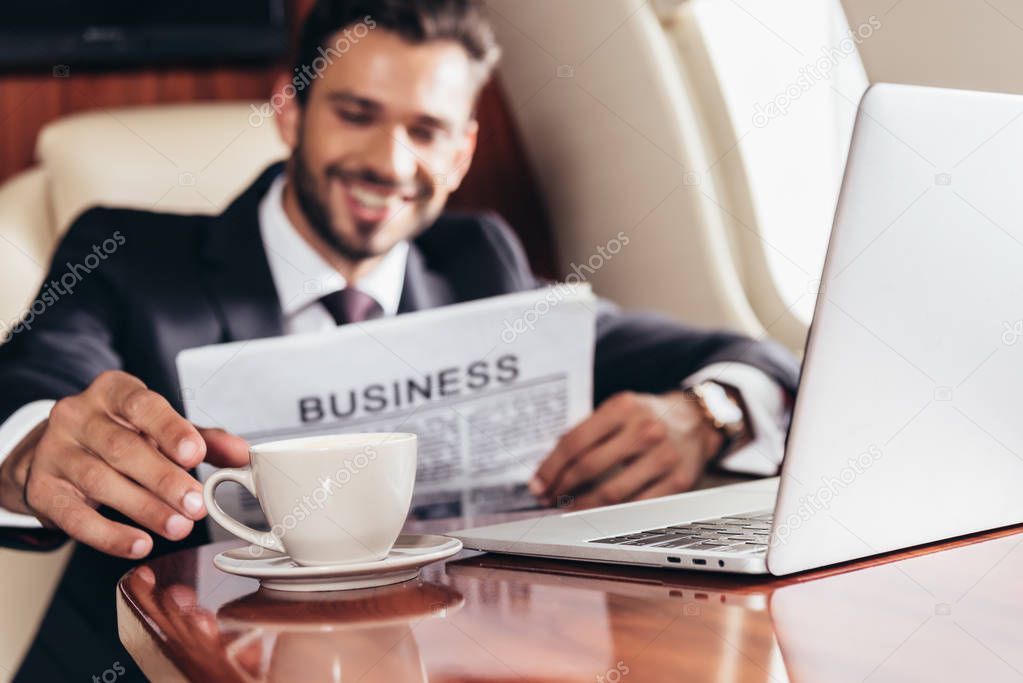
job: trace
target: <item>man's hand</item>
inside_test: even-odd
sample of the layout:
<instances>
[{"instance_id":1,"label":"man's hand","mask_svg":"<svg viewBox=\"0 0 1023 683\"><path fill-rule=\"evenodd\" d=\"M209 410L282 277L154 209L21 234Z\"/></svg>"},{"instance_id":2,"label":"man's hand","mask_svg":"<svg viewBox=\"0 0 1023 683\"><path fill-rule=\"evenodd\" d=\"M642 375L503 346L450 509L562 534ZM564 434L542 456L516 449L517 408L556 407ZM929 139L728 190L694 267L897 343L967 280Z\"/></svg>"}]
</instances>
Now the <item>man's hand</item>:
<instances>
[{"instance_id":1,"label":"man's hand","mask_svg":"<svg viewBox=\"0 0 1023 683\"><path fill-rule=\"evenodd\" d=\"M693 486L707 463L723 446L723 436L707 418L697 403L679 390L660 395L625 392L609 398L588 418L564 435L538 470L530 484L530 490L548 504L555 503L566 496L572 496L572 507L584 508L662 496L687 490Z\"/></svg>"},{"instance_id":2,"label":"man's hand","mask_svg":"<svg viewBox=\"0 0 1023 683\"><path fill-rule=\"evenodd\" d=\"M71 537L110 555L140 559L152 550L152 538L140 529L112 521L95 511L99 505L107 505L169 540L180 540L189 534L195 521L206 515L200 483L186 471L206 459L216 466L238 466L249 462L246 441L219 430L198 429L177 413L161 395L147 389L139 379L120 371L103 372L84 392L58 401L45 421L28 436L0 466L0 506L14 512L34 515L46 526L60 528Z\"/></svg>"}]
</instances>

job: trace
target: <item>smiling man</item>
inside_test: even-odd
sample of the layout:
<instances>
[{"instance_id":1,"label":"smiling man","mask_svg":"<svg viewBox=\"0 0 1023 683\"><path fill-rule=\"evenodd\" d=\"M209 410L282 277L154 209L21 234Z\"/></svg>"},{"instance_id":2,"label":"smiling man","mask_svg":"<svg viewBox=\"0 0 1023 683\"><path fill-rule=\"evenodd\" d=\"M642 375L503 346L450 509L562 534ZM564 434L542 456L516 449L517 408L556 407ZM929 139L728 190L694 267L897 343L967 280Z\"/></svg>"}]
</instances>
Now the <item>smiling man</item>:
<instances>
[{"instance_id":1,"label":"smiling man","mask_svg":"<svg viewBox=\"0 0 1023 683\"><path fill-rule=\"evenodd\" d=\"M47 281L59 278L62 264L81 262L94 246L119 233L124 244L66 296L0 349L0 521L9 544L41 549L70 537L80 541L19 676L25 680L82 680L118 661L139 676L118 641L112 596L115 580L140 558L208 540L197 463L236 467L248 461L247 446L240 438L184 420L174 359L184 349L223 342L325 330L343 324L539 287L513 231L494 215L445 214L442 208L469 168L477 142L476 100L497 59L498 49L477 3L471 0L336 0L318 2L306 23L293 75L278 81L276 123L291 152L286 162L266 169L219 217L185 216L109 208L90 209L74 222L58 249ZM799 366L778 346L723 332L702 331L653 315L625 314L603 301L598 319L594 374L594 413L564 435L538 469L529 487L542 502L587 506L653 497L686 490L709 465L752 474L774 474L781 458L781 442ZM343 37L347 50L332 50Z\"/></svg>"},{"instance_id":2,"label":"smiling man","mask_svg":"<svg viewBox=\"0 0 1023 683\"><path fill-rule=\"evenodd\" d=\"M437 221L451 191L458 186L469 167L476 142L477 124L472 115L475 99L497 54L488 34L464 35L461 43L454 40L427 40L417 43L385 26L383 30L371 30L319 76L319 81L295 90L297 102L285 100L278 121L283 139L293 150L284 191L284 210L297 231L326 260L353 283L376 268L387 254ZM337 28L328 20L318 23L315 16L309 22L302 58L312 61L326 36L309 35ZM316 11L328 15L342 3L322 3ZM369 14L361 21L378 28L379 23ZM440 31L442 27L423 25L423 31ZM278 84L278 91L286 91L287 81Z\"/></svg>"}]
</instances>

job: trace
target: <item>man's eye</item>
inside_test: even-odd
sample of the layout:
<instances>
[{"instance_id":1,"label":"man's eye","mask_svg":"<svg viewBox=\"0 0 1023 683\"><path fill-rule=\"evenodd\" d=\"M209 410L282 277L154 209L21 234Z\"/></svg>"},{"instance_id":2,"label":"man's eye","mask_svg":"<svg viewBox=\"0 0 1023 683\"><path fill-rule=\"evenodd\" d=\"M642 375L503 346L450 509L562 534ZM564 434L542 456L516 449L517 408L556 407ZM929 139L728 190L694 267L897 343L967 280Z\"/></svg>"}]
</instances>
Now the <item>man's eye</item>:
<instances>
[{"instance_id":1,"label":"man's eye","mask_svg":"<svg viewBox=\"0 0 1023 683\"><path fill-rule=\"evenodd\" d=\"M344 111L337 111L337 114L343 121L358 125L365 125L371 122L371 116L361 112Z\"/></svg>"},{"instance_id":2,"label":"man's eye","mask_svg":"<svg viewBox=\"0 0 1023 683\"><path fill-rule=\"evenodd\" d=\"M436 138L436 131L432 128L417 126L409 129L409 134L412 139L422 143L432 143Z\"/></svg>"}]
</instances>

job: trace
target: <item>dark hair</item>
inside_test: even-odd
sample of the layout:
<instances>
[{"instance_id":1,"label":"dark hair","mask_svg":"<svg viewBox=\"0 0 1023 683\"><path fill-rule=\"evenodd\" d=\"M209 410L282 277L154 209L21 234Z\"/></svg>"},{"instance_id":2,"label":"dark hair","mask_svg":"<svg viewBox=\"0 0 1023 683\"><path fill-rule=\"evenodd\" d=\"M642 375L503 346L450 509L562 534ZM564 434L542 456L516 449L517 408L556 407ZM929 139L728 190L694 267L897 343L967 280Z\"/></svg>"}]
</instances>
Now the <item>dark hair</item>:
<instances>
[{"instance_id":1,"label":"dark hair","mask_svg":"<svg viewBox=\"0 0 1023 683\"><path fill-rule=\"evenodd\" d=\"M297 71L310 66L318 59L322 62L329 56L340 56L371 29L382 28L395 33L414 45L431 41L450 40L462 46L478 67L478 86L482 87L499 59L500 51L490 24L484 16L480 0L317 0L303 24L295 65ZM305 104L309 88L297 88L297 96L300 103ZM336 40L337 45L328 45L329 39L347 29L354 29Z\"/></svg>"}]
</instances>

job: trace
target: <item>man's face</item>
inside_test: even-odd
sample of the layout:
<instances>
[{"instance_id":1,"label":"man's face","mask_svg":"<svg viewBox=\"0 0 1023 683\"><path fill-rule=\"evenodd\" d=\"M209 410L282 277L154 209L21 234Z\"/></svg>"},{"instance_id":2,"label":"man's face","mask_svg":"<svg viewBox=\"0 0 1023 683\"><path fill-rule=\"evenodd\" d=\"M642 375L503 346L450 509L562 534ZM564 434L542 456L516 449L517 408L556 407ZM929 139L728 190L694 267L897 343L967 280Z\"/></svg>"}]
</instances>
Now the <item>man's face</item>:
<instances>
[{"instance_id":1,"label":"man's face","mask_svg":"<svg viewBox=\"0 0 1023 683\"><path fill-rule=\"evenodd\" d=\"M355 261L382 255L398 242L410 238L433 223L467 171L475 147L476 127L472 111L477 86L470 57L460 45L445 40L413 45L387 30L375 29L328 65L307 89L308 97L304 107L293 107L290 115L281 116L281 132L294 151L289 170L300 208L313 230L342 256Z\"/></svg>"}]
</instances>

